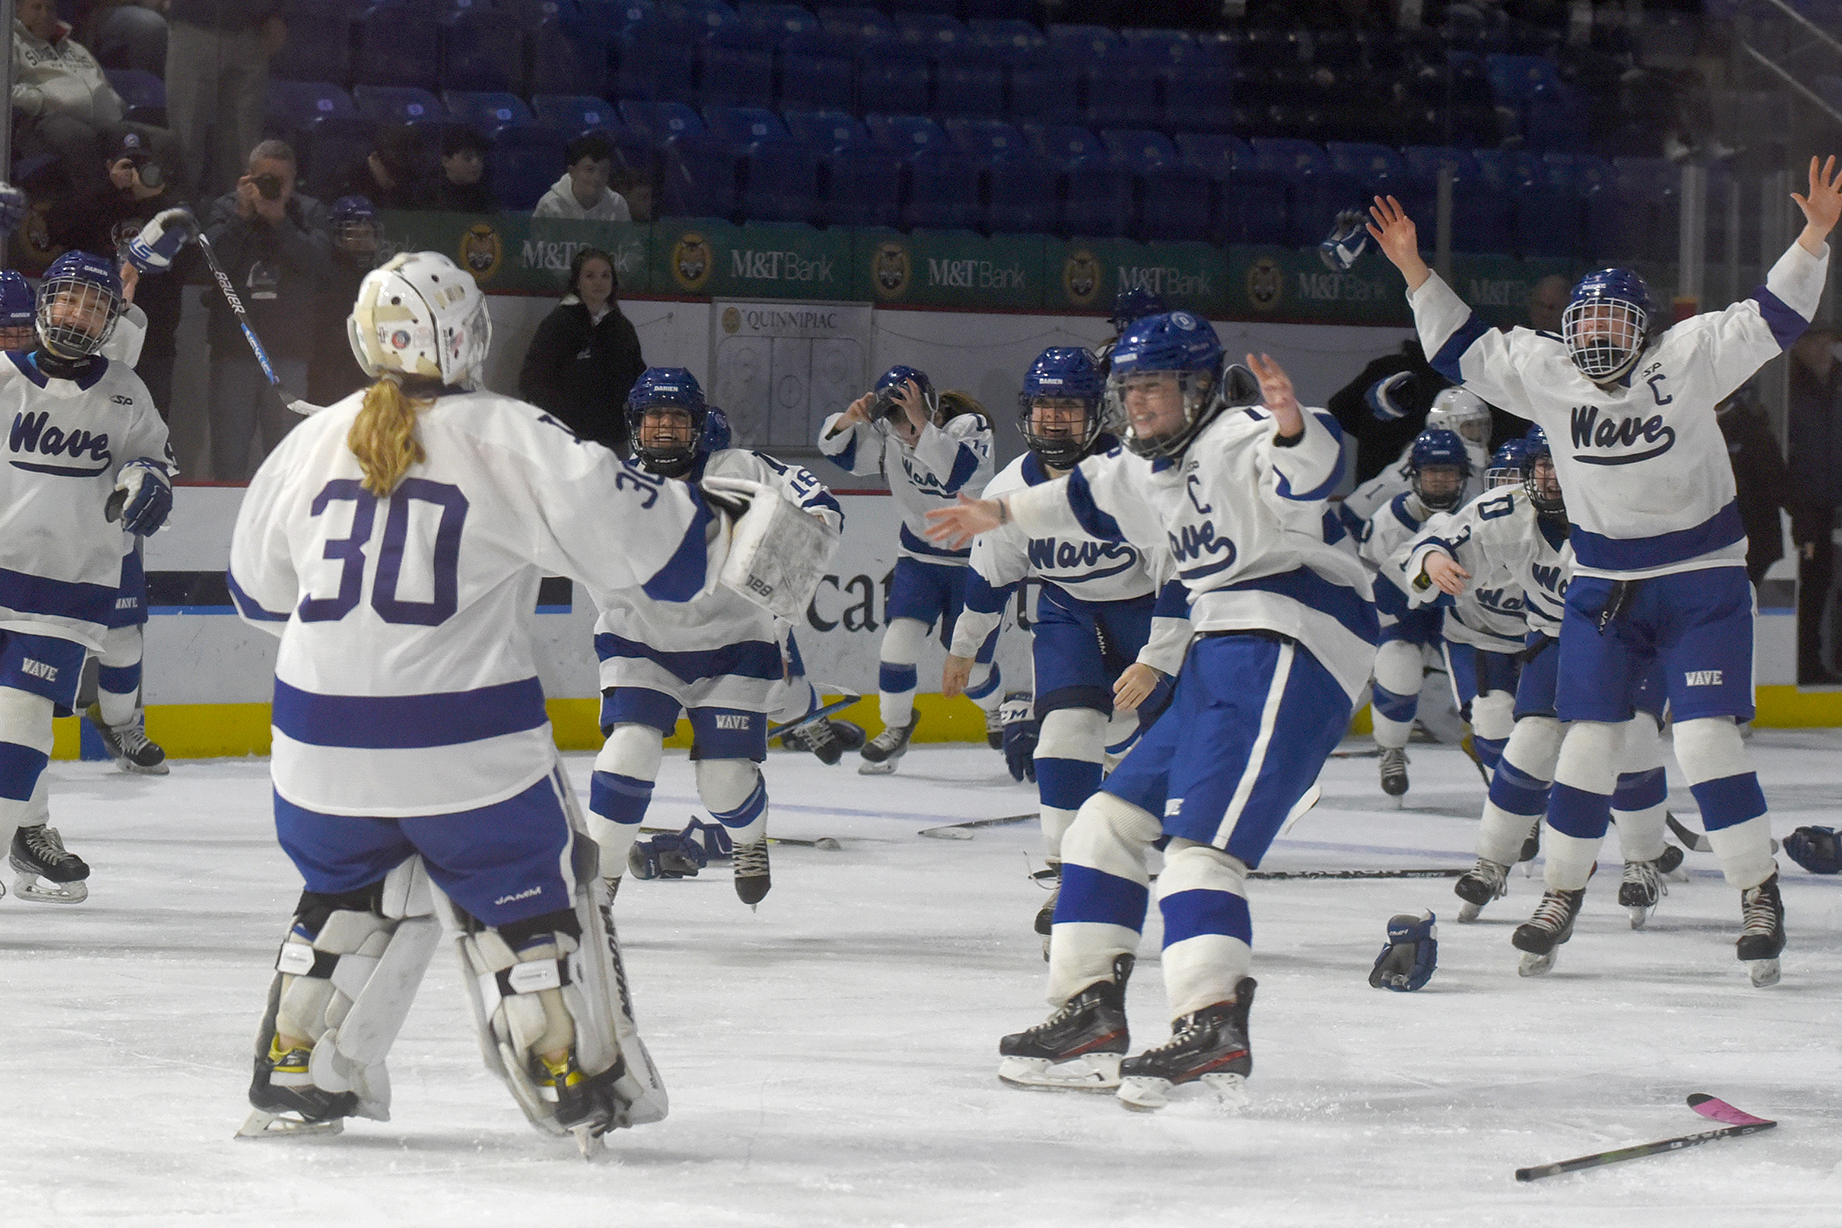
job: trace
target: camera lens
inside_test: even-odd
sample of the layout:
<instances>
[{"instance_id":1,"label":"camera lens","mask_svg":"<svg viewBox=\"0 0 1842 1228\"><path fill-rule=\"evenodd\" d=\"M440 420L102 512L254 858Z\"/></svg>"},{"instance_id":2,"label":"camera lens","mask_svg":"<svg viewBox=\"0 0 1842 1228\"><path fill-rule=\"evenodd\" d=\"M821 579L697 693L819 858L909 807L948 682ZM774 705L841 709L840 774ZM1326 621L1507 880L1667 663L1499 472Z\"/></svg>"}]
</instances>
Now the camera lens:
<instances>
[{"instance_id":1,"label":"camera lens","mask_svg":"<svg viewBox=\"0 0 1842 1228\"><path fill-rule=\"evenodd\" d=\"M282 182L279 176L272 174L264 174L255 178L254 182L260 194L267 200L277 200L281 197Z\"/></svg>"},{"instance_id":2,"label":"camera lens","mask_svg":"<svg viewBox=\"0 0 1842 1228\"><path fill-rule=\"evenodd\" d=\"M163 173L158 163L150 162L138 164L136 171L142 185L149 189L158 189L163 186Z\"/></svg>"}]
</instances>

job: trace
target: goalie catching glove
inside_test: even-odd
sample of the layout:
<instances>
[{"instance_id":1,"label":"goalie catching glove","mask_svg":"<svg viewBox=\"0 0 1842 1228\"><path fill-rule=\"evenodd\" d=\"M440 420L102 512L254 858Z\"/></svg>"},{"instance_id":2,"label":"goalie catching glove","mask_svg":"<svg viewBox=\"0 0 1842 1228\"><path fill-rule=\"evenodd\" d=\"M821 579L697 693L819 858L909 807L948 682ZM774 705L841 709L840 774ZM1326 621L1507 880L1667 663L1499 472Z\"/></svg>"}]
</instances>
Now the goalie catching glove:
<instances>
[{"instance_id":1,"label":"goalie catching glove","mask_svg":"<svg viewBox=\"0 0 1842 1228\"><path fill-rule=\"evenodd\" d=\"M726 586L771 613L792 623L802 619L841 541L841 531L791 503L770 486L743 478L713 476L704 478L699 485L706 499L734 519L732 539L719 579Z\"/></svg>"},{"instance_id":2,"label":"goalie catching glove","mask_svg":"<svg viewBox=\"0 0 1842 1228\"><path fill-rule=\"evenodd\" d=\"M1369 978L1370 986L1404 992L1418 990L1428 982L1436 967L1436 916L1430 910L1417 914L1398 914L1389 921L1387 928L1388 944L1377 958Z\"/></svg>"}]
</instances>

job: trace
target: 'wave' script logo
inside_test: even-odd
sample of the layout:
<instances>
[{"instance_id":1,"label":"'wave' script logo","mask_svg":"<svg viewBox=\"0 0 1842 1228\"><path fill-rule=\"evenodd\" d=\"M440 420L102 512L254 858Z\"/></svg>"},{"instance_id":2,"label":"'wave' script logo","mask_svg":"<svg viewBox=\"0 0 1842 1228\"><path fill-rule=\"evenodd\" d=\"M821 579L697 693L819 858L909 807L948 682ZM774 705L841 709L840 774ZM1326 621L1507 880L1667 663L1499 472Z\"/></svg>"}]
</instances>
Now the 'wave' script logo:
<instances>
[{"instance_id":1,"label":"'wave' script logo","mask_svg":"<svg viewBox=\"0 0 1842 1228\"><path fill-rule=\"evenodd\" d=\"M1677 439L1673 428L1664 424L1663 416L1613 418L1609 416L1601 417L1599 408L1594 406L1577 406L1572 410L1570 428L1572 442L1575 448L1611 449L1632 447L1640 440L1657 446L1644 451L1608 456L1575 454L1574 459L1582 463L1598 465L1625 465L1652 459L1669 451Z\"/></svg>"},{"instance_id":2,"label":"'wave' script logo","mask_svg":"<svg viewBox=\"0 0 1842 1228\"><path fill-rule=\"evenodd\" d=\"M1051 537L1031 539L1028 546L1028 556L1032 567L1039 572L1084 570L1087 574L1075 578L1089 580L1120 574L1138 562L1137 552L1126 544L1095 541L1065 541Z\"/></svg>"},{"instance_id":3,"label":"'wave' script logo","mask_svg":"<svg viewBox=\"0 0 1842 1228\"><path fill-rule=\"evenodd\" d=\"M93 464L86 466L63 465L14 459L10 462L14 467L28 471L65 476L89 477L102 473L110 468L112 458L107 433L95 434L79 429L67 433L57 426L47 426L49 414L22 412L16 415L9 436L9 450L16 454L35 454L49 458L66 456L74 460L88 459Z\"/></svg>"}]
</instances>

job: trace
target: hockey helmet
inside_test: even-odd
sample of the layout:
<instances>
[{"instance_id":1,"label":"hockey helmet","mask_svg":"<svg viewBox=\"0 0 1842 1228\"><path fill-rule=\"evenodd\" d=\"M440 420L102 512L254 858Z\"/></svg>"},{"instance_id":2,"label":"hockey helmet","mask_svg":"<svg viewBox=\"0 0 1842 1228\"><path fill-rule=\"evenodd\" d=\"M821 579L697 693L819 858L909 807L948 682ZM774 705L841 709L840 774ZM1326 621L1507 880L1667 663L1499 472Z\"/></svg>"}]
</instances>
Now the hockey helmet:
<instances>
[{"instance_id":1,"label":"hockey helmet","mask_svg":"<svg viewBox=\"0 0 1842 1228\"><path fill-rule=\"evenodd\" d=\"M1545 431L1539 426L1535 426L1526 434L1527 450L1522 469L1522 480L1525 492L1538 513L1551 516L1563 514L1565 510L1564 496L1554 470L1552 453Z\"/></svg>"},{"instance_id":2,"label":"hockey helmet","mask_svg":"<svg viewBox=\"0 0 1842 1228\"><path fill-rule=\"evenodd\" d=\"M1524 464L1531 446L1527 438L1516 438L1507 441L1492 454L1485 476L1485 489L1495 489L1502 486L1521 483Z\"/></svg>"},{"instance_id":3,"label":"hockey helmet","mask_svg":"<svg viewBox=\"0 0 1842 1228\"><path fill-rule=\"evenodd\" d=\"M1119 339L1113 350L1107 384L1108 410L1123 427L1121 438L1127 448L1142 457L1171 456L1181 453L1198 431L1222 409L1222 373L1224 353L1219 339L1209 322L1184 310L1149 316L1132 324ZM1169 374L1177 379L1182 401L1182 422L1177 428L1152 436L1142 435L1129 419L1127 389L1149 377Z\"/></svg>"},{"instance_id":4,"label":"hockey helmet","mask_svg":"<svg viewBox=\"0 0 1842 1228\"><path fill-rule=\"evenodd\" d=\"M707 408L705 421L700 437L699 452L706 456L719 451L727 450L733 446L733 432L725 411L718 407L712 405Z\"/></svg>"},{"instance_id":5,"label":"hockey helmet","mask_svg":"<svg viewBox=\"0 0 1842 1228\"><path fill-rule=\"evenodd\" d=\"M906 422L906 415L895 397L904 383L913 383L920 392L929 420L938 421L940 408L939 397L927 375L918 369L900 363L890 368L878 378L872 390L874 399L870 411L872 422L882 423L898 418Z\"/></svg>"},{"instance_id":6,"label":"hockey helmet","mask_svg":"<svg viewBox=\"0 0 1842 1228\"><path fill-rule=\"evenodd\" d=\"M108 340L123 309L123 287L113 261L85 251L69 251L52 262L41 281L36 298L36 325L39 339L53 356L66 359L79 359L97 354Z\"/></svg>"},{"instance_id":7,"label":"hockey helmet","mask_svg":"<svg viewBox=\"0 0 1842 1228\"><path fill-rule=\"evenodd\" d=\"M1424 429L1442 429L1455 432L1467 443L1483 447L1488 444L1492 428L1492 420L1489 406L1473 393L1461 387L1443 389L1434 398L1424 425Z\"/></svg>"},{"instance_id":8,"label":"hockey helmet","mask_svg":"<svg viewBox=\"0 0 1842 1228\"><path fill-rule=\"evenodd\" d=\"M1456 507L1462 499L1465 485L1471 473L1469 455L1463 440L1453 431L1435 428L1422 431L1415 439L1410 452L1409 469L1412 491L1429 510L1446 511Z\"/></svg>"},{"instance_id":9,"label":"hockey helmet","mask_svg":"<svg viewBox=\"0 0 1842 1228\"><path fill-rule=\"evenodd\" d=\"M1106 384L1092 353L1083 347L1047 347L1035 360L1024 377L1023 389L1019 396L1021 432L1029 449L1045 464L1060 469L1071 468L1092 451L1101 433L1101 404ZM1035 409L1040 401L1046 410L1071 413L1077 402L1084 415L1079 425L1066 420L1043 424L1052 428L1049 434L1042 433L1035 421Z\"/></svg>"},{"instance_id":10,"label":"hockey helmet","mask_svg":"<svg viewBox=\"0 0 1842 1228\"><path fill-rule=\"evenodd\" d=\"M686 368L649 367L638 377L627 397L625 412L629 435L637 462L646 469L663 477L682 477L692 470L701 454L709 412L702 388L692 373ZM685 430L673 432L670 439L646 441L644 427L646 415L678 410L685 417Z\"/></svg>"},{"instance_id":11,"label":"hockey helmet","mask_svg":"<svg viewBox=\"0 0 1842 1228\"><path fill-rule=\"evenodd\" d=\"M1629 269L1609 268L1589 273L1576 284L1562 318L1562 334L1570 359L1581 372L1596 383L1609 383L1623 377L1635 366L1643 350L1649 325L1651 305L1647 286L1637 274Z\"/></svg>"},{"instance_id":12,"label":"hockey helmet","mask_svg":"<svg viewBox=\"0 0 1842 1228\"><path fill-rule=\"evenodd\" d=\"M32 348L36 340L37 307L35 294L23 275L14 270L0 270L0 349L13 350L26 350Z\"/></svg>"},{"instance_id":13,"label":"hockey helmet","mask_svg":"<svg viewBox=\"0 0 1842 1228\"><path fill-rule=\"evenodd\" d=\"M451 387L470 387L477 383L491 342L491 324L484 297L471 275L440 252L403 253L364 276L348 325L348 337L358 365L373 379L392 375L430 379Z\"/></svg>"},{"instance_id":14,"label":"hockey helmet","mask_svg":"<svg viewBox=\"0 0 1842 1228\"><path fill-rule=\"evenodd\" d=\"M1148 316L1165 313L1168 309L1163 299L1158 295L1142 287L1130 287L1121 290L1116 294L1111 310L1110 321L1116 334L1123 334L1130 325Z\"/></svg>"},{"instance_id":15,"label":"hockey helmet","mask_svg":"<svg viewBox=\"0 0 1842 1228\"><path fill-rule=\"evenodd\" d=\"M382 225L376 209L368 199L361 195L347 195L334 201L328 214L334 243L343 250L350 252L375 253L382 239Z\"/></svg>"}]
</instances>

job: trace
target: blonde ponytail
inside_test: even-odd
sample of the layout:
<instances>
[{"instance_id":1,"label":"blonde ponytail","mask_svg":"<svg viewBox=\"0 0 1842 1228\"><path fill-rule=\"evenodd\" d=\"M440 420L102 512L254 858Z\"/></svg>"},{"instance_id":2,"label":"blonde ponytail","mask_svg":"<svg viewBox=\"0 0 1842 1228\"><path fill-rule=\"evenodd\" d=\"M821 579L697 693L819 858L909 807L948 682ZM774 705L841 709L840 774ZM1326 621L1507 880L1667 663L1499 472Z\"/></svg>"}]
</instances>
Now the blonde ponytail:
<instances>
[{"instance_id":1,"label":"blonde ponytail","mask_svg":"<svg viewBox=\"0 0 1842 1228\"><path fill-rule=\"evenodd\" d=\"M390 495L411 466L427 458L417 434L417 412L433 402L408 398L396 380L385 378L372 385L364 394L362 405L347 436L347 445L358 460L364 475L364 488L379 497Z\"/></svg>"}]
</instances>

